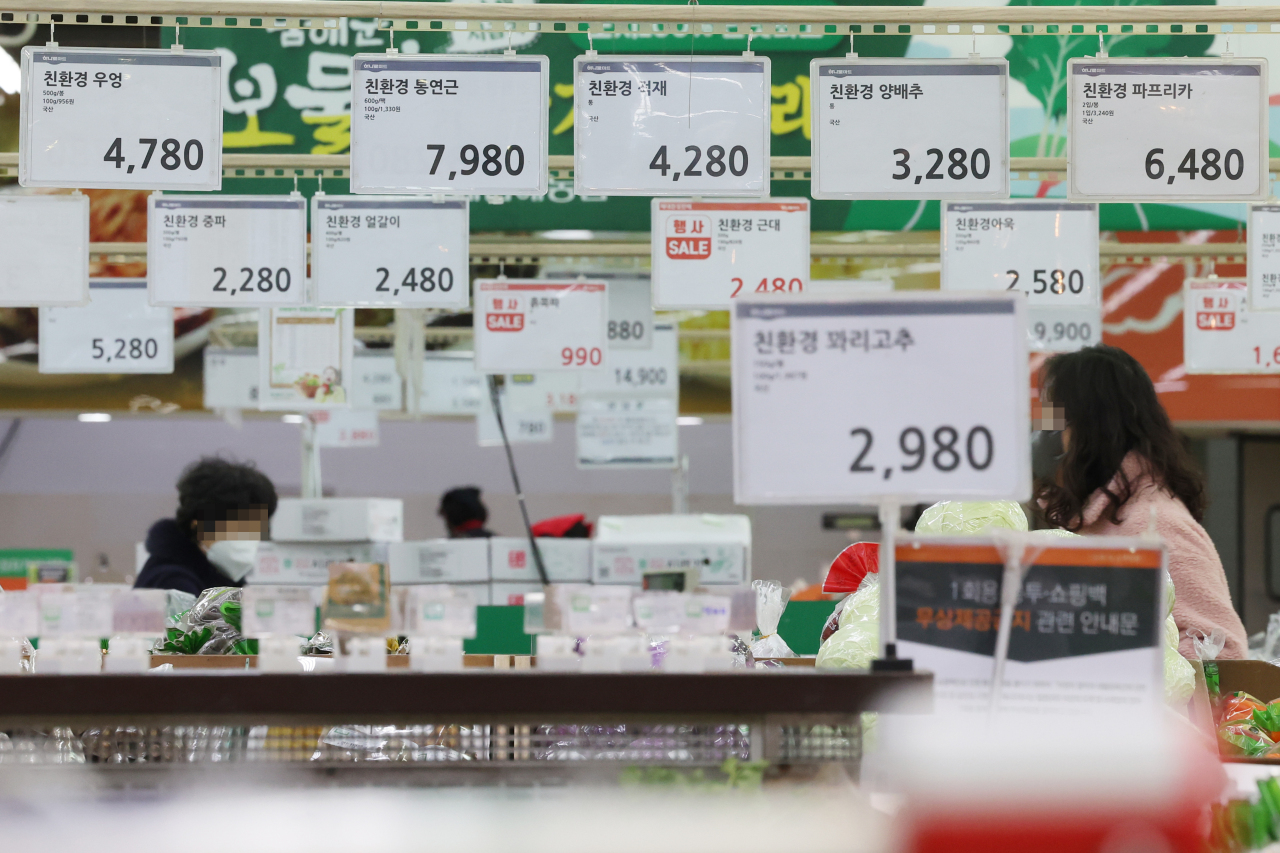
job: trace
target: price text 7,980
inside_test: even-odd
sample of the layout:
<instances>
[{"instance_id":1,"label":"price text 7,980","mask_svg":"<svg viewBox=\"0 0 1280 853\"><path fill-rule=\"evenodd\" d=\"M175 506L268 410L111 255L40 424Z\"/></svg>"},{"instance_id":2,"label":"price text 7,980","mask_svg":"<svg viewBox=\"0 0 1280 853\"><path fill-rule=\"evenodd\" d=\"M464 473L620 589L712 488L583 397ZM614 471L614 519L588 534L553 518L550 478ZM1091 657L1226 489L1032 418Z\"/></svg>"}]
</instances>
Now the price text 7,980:
<instances>
[{"instance_id":1,"label":"price text 7,980","mask_svg":"<svg viewBox=\"0 0 1280 853\"><path fill-rule=\"evenodd\" d=\"M463 145L459 152L459 158L465 168L459 169L451 168L448 175L448 180L454 180L459 171L464 175L472 175L479 171L487 176L494 177L502 174L504 170L511 176L521 175L525 164L525 154L519 145L508 146L505 152L496 144L485 145L482 149L474 144ZM440 144L430 144L425 147L435 154L429 173L436 176L447 146Z\"/></svg>"},{"instance_id":2,"label":"price text 7,980","mask_svg":"<svg viewBox=\"0 0 1280 853\"><path fill-rule=\"evenodd\" d=\"M929 464L938 471L948 473L956 470L965 462L975 471L985 471L992 463L994 456L993 438L989 429L982 425L974 426L963 437L958 429L945 424L932 430L932 454L925 430L915 426L905 427L898 436L898 448L908 461L898 466L904 472L916 471ZM852 473L877 473L877 468L868 462L874 443L873 431L863 426L851 430L851 437L858 443L857 454L850 467ZM882 479L889 480L895 468L889 464L882 469Z\"/></svg>"}]
</instances>

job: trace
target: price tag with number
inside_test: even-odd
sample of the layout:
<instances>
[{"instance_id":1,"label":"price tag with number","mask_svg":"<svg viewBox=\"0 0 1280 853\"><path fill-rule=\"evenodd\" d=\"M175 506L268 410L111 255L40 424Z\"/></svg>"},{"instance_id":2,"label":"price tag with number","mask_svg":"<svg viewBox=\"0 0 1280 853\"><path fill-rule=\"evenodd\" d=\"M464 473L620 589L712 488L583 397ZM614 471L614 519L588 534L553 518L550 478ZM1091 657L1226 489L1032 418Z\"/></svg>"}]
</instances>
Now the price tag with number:
<instances>
[{"instance_id":1,"label":"price tag with number","mask_svg":"<svg viewBox=\"0 0 1280 853\"><path fill-rule=\"evenodd\" d=\"M809 278L810 263L809 200L788 198L754 202L734 202L654 199L651 204L651 250L654 306L666 309L687 308L726 309L732 300L747 294L802 293Z\"/></svg>"},{"instance_id":2,"label":"price tag with number","mask_svg":"<svg viewBox=\"0 0 1280 853\"><path fill-rule=\"evenodd\" d=\"M15 195L0 197L0 231L5 237L4 263L0 267L0 306L84 305L89 300L89 197L77 193L73 195L26 196Z\"/></svg>"},{"instance_id":3,"label":"price tag with number","mask_svg":"<svg viewBox=\"0 0 1280 853\"><path fill-rule=\"evenodd\" d=\"M318 447L345 448L378 447L380 438L378 414L376 410L335 409L310 412L309 417L315 426L315 440Z\"/></svg>"},{"instance_id":4,"label":"price tag with number","mask_svg":"<svg viewBox=\"0 0 1280 853\"><path fill-rule=\"evenodd\" d=\"M1251 209L1247 233L1248 237L1248 247L1249 305L1255 311L1280 309L1280 205L1254 205Z\"/></svg>"},{"instance_id":5,"label":"price tag with number","mask_svg":"<svg viewBox=\"0 0 1280 853\"><path fill-rule=\"evenodd\" d=\"M1264 199L1269 193L1268 166L1267 61L1263 59L1157 59L1081 58L1068 61L1068 196L1074 199L1139 201Z\"/></svg>"},{"instance_id":6,"label":"price tag with number","mask_svg":"<svg viewBox=\"0 0 1280 853\"><path fill-rule=\"evenodd\" d=\"M509 395L500 391L503 423L508 441L513 444L520 443L547 443L553 440L554 419L550 409L523 409L513 405ZM499 446L503 444L502 435L487 387L480 401L480 407L476 414L477 440L479 446Z\"/></svg>"},{"instance_id":7,"label":"price tag with number","mask_svg":"<svg viewBox=\"0 0 1280 853\"><path fill-rule=\"evenodd\" d=\"M312 200L312 273L320 305L415 307L464 307L468 305L469 222L468 201L315 195Z\"/></svg>"},{"instance_id":8,"label":"price tag with number","mask_svg":"<svg viewBox=\"0 0 1280 853\"><path fill-rule=\"evenodd\" d=\"M46 373L165 374L173 372L173 309L149 305L146 282L141 279L92 279L90 286L90 302L83 307L41 307L39 314L39 372Z\"/></svg>"},{"instance_id":9,"label":"price tag with number","mask_svg":"<svg viewBox=\"0 0 1280 853\"><path fill-rule=\"evenodd\" d=\"M592 54L575 58L575 192L615 195L682 195L767 196L770 171L770 59L756 56L680 58L663 56L607 57Z\"/></svg>"},{"instance_id":10,"label":"price tag with number","mask_svg":"<svg viewBox=\"0 0 1280 853\"><path fill-rule=\"evenodd\" d=\"M306 302L307 242L307 202L302 196L224 196L210 197L164 196L156 194L148 198L148 279L152 303L159 305L223 307L300 305Z\"/></svg>"},{"instance_id":11,"label":"price tag with number","mask_svg":"<svg viewBox=\"0 0 1280 853\"><path fill-rule=\"evenodd\" d=\"M474 414L481 410L482 401L488 394L485 376L477 370L471 353L444 351L431 351L424 358L422 389L418 410L425 415L461 415Z\"/></svg>"},{"instance_id":12,"label":"price tag with number","mask_svg":"<svg viewBox=\"0 0 1280 853\"><path fill-rule=\"evenodd\" d=\"M220 190L222 165L221 57L217 52L53 47L23 47L22 54L23 92L19 150L19 183L24 186L190 190Z\"/></svg>"},{"instance_id":13,"label":"price tag with number","mask_svg":"<svg viewBox=\"0 0 1280 853\"><path fill-rule=\"evenodd\" d=\"M560 370L595 370L606 366L608 300L606 283L598 280L535 280L496 279L476 281L476 308L474 312L475 368L485 374L534 372Z\"/></svg>"},{"instance_id":14,"label":"price tag with number","mask_svg":"<svg viewBox=\"0 0 1280 853\"><path fill-rule=\"evenodd\" d=\"M1016 202L946 203L943 215L942 289L960 291L1012 290L1027 295L1029 346L1034 351L1070 351L1101 341L1101 317L1098 263L1098 214L1096 205L1050 201L1022 201Z\"/></svg>"},{"instance_id":15,"label":"price tag with number","mask_svg":"<svg viewBox=\"0 0 1280 853\"><path fill-rule=\"evenodd\" d=\"M811 61L813 93L812 130L812 196L819 199L877 198L1008 198L1010 190L1007 59L948 60L826 58Z\"/></svg>"},{"instance_id":16,"label":"price tag with number","mask_svg":"<svg viewBox=\"0 0 1280 853\"><path fill-rule=\"evenodd\" d=\"M587 469L610 468L671 468L676 465L678 401L670 397L619 398L615 397L585 397L581 405L576 422L578 467Z\"/></svg>"},{"instance_id":17,"label":"price tag with number","mask_svg":"<svg viewBox=\"0 0 1280 853\"><path fill-rule=\"evenodd\" d=\"M609 316L607 330L608 347L612 350L647 349L652 346L652 330L654 317L650 276L618 275L600 275L609 283Z\"/></svg>"},{"instance_id":18,"label":"price tag with number","mask_svg":"<svg viewBox=\"0 0 1280 853\"><path fill-rule=\"evenodd\" d=\"M353 57L351 149L351 190L355 193L459 193L545 195L548 189L548 157L549 61L546 57L517 55L471 57L459 56L360 54Z\"/></svg>"},{"instance_id":19,"label":"price tag with number","mask_svg":"<svg viewBox=\"0 0 1280 853\"><path fill-rule=\"evenodd\" d=\"M1183 329L1184 333L1184 360L1188 374L1280 373L1280 312L1253 310L1247 298L1248 284L1244 279L1187 279L1184 283Z\"/></svg>"},{"instance_id":20,"label":"price tag with number","mask_svg":"<svg viewBox=\"0 0 1280 853\"><path fill-rule=\"evenodd\" d=\"M633 398L639 396L677 396L679 383L678 366L678 341L676 327L670 323L658 323L653 328L651 349L612 351L607 369L582 372L582 393L594 395L608 394Z\"/></svg>"},{"instance_id":21,"label":"price tag with number","mask_svg":"<svg viewBox=\"0 0 1280 853\"><path fill-rule=\"evenodd\" d=\"M205 409L256 409L258 405L259 389L259 368L256 348L227 348L208 346L203 350L203 405Z\"/></svg>"},{"instance_id":22,"label":"price tag with number","mask_svg":"<svg viewBox=\"0 0 1280 853\"><path fill-rule=\"evenodd\" d=\"M735 473L735 502L742 504L867 503L890 497L909 502L949 499L1030 499L1029 386L1024 297L1015 293L886 295L834 300L803 298L741 300L731 312Z\"/></svg>"},{"instance_id":23,"label":"price tag with number","mask_svg":"<svg viewBox=\"0 0 1280 853\"><path fill-rule=\"evenodd\" d=\"M582 378L589 374L593 375L602 371L585 371L581 372L551 372L536 374L511 374L506 376L503 387L505 398L513 409L524 411L549 411L553 413L573 413L578 409Z\"/></svg>"},{"instance_id":24,"label":"price tag with number","mask_svg":"<svg viewBox=\"0 0 1280 853\"><path fill-rule=\"evenodd\" d=\"M354 357L354 308L298 307L265 309L259 312L259 408L263 410L305 410L349 407Z\"/></svg>"}]
</instances>

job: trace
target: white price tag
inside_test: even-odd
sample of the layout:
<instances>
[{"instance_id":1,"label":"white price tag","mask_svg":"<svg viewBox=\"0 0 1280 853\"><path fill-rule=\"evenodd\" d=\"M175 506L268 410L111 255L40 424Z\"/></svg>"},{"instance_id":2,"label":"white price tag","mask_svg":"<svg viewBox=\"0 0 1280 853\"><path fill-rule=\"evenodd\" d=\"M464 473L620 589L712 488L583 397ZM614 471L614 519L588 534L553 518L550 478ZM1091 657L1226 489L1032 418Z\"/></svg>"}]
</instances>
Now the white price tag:
<instances>
[{"instance_id":1,"label":"white price tag","mask_svg":"<svg viewBox=\"0 0 1280 853\"><path fill-rule=\"evenodd\" d=\"M152 195L148 199L148 279L152 303L159 305L225 307L297 305L306 303L307 241L307 201L300 196L223 196L209 197Z\"/></svg>"},{"instance_id":2,"label":"white price tag","mask_svg":"<svg viewBox=\"0 0 1280 853\"><path fill-rule=\"evenodd\" d=\"M469 214L467 201L315 195L312 200L312 271L318 303L325 305L410 307L466 307L469 303Z\"/></svg>"},{"instance_id":3,"label":"white price tag","mask_svg":"<svg viewBox=\"0 0 1280 853\"><path fill-rule=\"evenodd\" d=\"M222 173L221 57L214 51L185 51L51 47L25 47L22 51L22 92L19 167L19 183L24 186L189 190L220 190Z\"/></svg>"},{"instance_id":4,"label":"white price tag","mask_svg":"<svg viewBox=\"0 0 1280 853\"><path fill-rule=\"evenodd\" d=\"M0 197L0 231L5 237L5 257L0 269L0 306L19 306L83 305L89 301L89 200L87 196L76 194L38 196L12 195Z\"/></svg>"},{"instance_id":5,"label":"white price tag","mask_svg":"<svg viewBox=\"0 0 1280 853\"><path fill-rule=\"evenodd\" d=\"M355 193L456 193L545 195L548 189L548 158L549 60L541 56L448 56L360 54L353 57L351 151L351 190Z\"/></svg>"},{"instance_id":6,"label":"white price tag","mask_svg":"<svg viewBox=\"0 0 1280 853\"><path fill-rule=\"evenodd\" d=\"M667 309L686 308L725 309L732 300L751 293L802 293L809 278L810 264L809 200L787 198L756 202L721 202L654 199L651 204L651 252L654 306Z\"/></svg>"},{"instance_id":7,"label":"white price tag","mask_svg":"<svg viewBox=\"0 0 1280 853\"><path fill-rule=\"evenodd\" d=\"M652 347L652 330L654 319L650 278L646 275L642 277L606 275L599 276L608 281L609 286L607 339L609 350L646 349Z\"/></svg>"},{"instance_id":8,"label":"white price tag","mask_svg":"<svg viewBox=\"0 0 1280 853\"><path fill-rule=\"evenodd\" d=\"M302 410L349 407L348 388L353 369L354 308L301 307L264 309L260 312L259 333L259 408L263 410Z\"/></svg>"},{"instance_id":9,"label":"white price tag","mask_svg":"<svg viewBox=\"0 0 1280 853\"><path fill-rule=\"evenodd\" d=\"M1098 214L1096 205L1050 201L946 203L943 214L942 289L960 291L1016 291L1027 295L1029 346L1034 351L1069 351L1101 341L1101 318L1098 258Z\"/></svg>"},{"instance_id":10,"label":"white price tag","mask_svg":"<svg viewBox=\"0 0 1280 853\"><path fill-rule=\"evenodd\" d=\"M316 630L316 605L313 595L313 587L302 586L270 585L252 584L243 589L243 636L254 638L273 637L309 636Z\"/></svg>"},{"instance_id":11,"label":"white price tag","mask_svg":"<svg viewBox=\"0 0 1280 853\"><path fill-rule=\"evenodd\" d=\"M1068 61L1068 196L1073 199L1141 201L1196 200L1241 201L1266 198L1269 193L1268 166L1267 61L1263 59L1109 59L1079 58Z\"/></svg>"},{"instance_id":12,"label":"white price tag","mask_svg":"<svg viewBox=\"0 0 1280 853\"><path fill-rule=\"evenodd\" d=\"M476 624L477 604L474 593L468 589L439 584L413 585L406 590L403 631L411 637L437 637L472 638L476 637Z\"/></svg>"},{"instance_id":13,"label":"white price tag","mask_svg":"<svg viewBox=\"0 0 1280 853\"><path fill-rule=\"evenodd\" d=\"M688 58L653 56L628 57L588 55L575 58L575 193L618 195L688 195L767 196L769 189L770 161L770 60L766 57L725 56Z\"/></svg>"},{"instance_id":14,"label":"white price tag","mask_svg":"<svg viewBox=\"0 0 1280 853\"><path fill-rule=\"evenodd\" d=\"M353 379L350 399L351 409L380 410L401 410L403 406L403 382L397 368L393 351L384 349L375 350L365 349L353 357Z\"/></svg>"},{"instance_id":15,"label":"white price tag","mask_svg":"<svg viewBox=\"0 0 1280 853\"><path fill-rule=\"evenodd\" d=\"M1184 281L1183 298L1184 363L1189 374L1215 374L1280 373L1280 312L1252 311L1247 298L1248 284L1244 279L1188 279Z\"/></svg>"},{"instance_id":16,"label":"white price tag","mask_svg":"<svg viewBox=\"0 0 1280 853\"><path fill-rule=\"evenodd\" d=\"M677 397L679 388L678 355L678 336L676 327L670 323L659 323L653 327L652 348L648 350L627 350L611 352L608 368L602 370L583 372L581 388L584 394L611 394L624 397L651 396L664 396Z\"/></svg>"},{"instance_id":17,"label":"white price tag","mask_svg":"<svg viewBox=\"0 0 1280 853\"><path fill-rule=\"evenodd\" d=\"M112 619L111 636L128 635L150 637L159 637L166 634L167 597L164 589L119 589L114 591L111 597Z\"/></svg>"},{"instance_id":18,"label":"white price tag","mask_svg":"<svg viewBox=\"0 0 1280 853\"><path fill-rule=\"evenodd\" d=\"M582 382L584 377L597 374L602 371L584 372L558 372L535 374L511 374L506 376L503 391L510 406L515 410L528 411L538 411L545 409L553 413L572 413L578 410Z\"/></svg>"},{"instance_id":19,"label":"white price tag","mask_svg":"<svg viewBox=\"0 0 1280 853\"><path fill-rule=\"evenodd\" d=\"M731 312L736 504L871 503L890 496L908 502L944 499L1030 499L1028 366L1024 298L1017 294L899 294L832 301L809 298L743 300Z\"/></svg>"},{"instance_id":20,"label":"white price tag","mask_svg":"<svg viewBox=\"0 0 1280 853\"><path fill-rule=\"evenodd\" d=\"M90 303L81 307L48 307L39 310L39 372L46 373L165 374L173 372L174 310L148 304L146 281L139 279L92 279L90 286Z\"/></svg>"},{"instance_id":21,"label":"white price tag","mask_svg":"<svg viewBox=\"0 0 1280 853\"><path fill-rule=\"evenodd\" d=\"M427 353L424 359L422 390L419 409L422 414L433 415L467 415L479 412L488 393L485 376L476 370L472 353L440 351Z\"/></svg>"},{"instance_id":22,"label":"white price tag","mask_svg":"<svg viewBox=\"0 0 1280 853\"><path fill-rule=\"evenodd\" d=\"M825 58L812 60L810 77L813 86L812 137L812 194L815 199L877 198L1007 198L1010 193L1008 99L1008 62L1004 59L946 60Z\"/></svg>"},{"instance_id":23,"label":"white price tag","mask_svg":"<svg viewBox=\"0 0 1280 853\"><path fill-rule=\"evenodd\" d=\"M1251 209L1247 232L1248 248L1249 304L1254 311L1280 309L1280 205L1254 205Z\"/></svg>"},{"instance_id":24,"label":"white price tag","mask_svg":"<svg viewBox=\"0 0 1280 853\"><path fill-rule=\"evenodd\" d=\"M678 403L673 397L618 398L614 397L584 397L576 419L577 455L579 468L675 468L678 453L677 428Z\"/></svg>"},{"instance_id":25,"label":"white price tag","mask_svg":"<svg viewBox=\"0 0 1280 853\"><path fill-rule=\"evenodd\" d=\"M257 350L253 348L218 348L207 346L203 353L203 405L205 409L254 409L258 408L259 378Z\"/></svg>"},{"instance_id":26,"label":"white price tag","mask_svg":"<svg viewBox=\"0 0 1280 853\"><path fill-rule=\"evenodd\" d=\"M318 447L343 448L378 447L380 438L379 421L377 411L349 409L335 409L311 412L309 416L315 425L315 439Z\"/></svg>"},{"instance_id":27,"label":"white price tag","mask_svg":"<svg viewBox=\"0 0 1280 853\"><path fill-rule=\"evenodd\" d=\"M474 340L476 370L484 374L598 369L605 366L608 307L606 282L591 280L535 280L496 279L477 281Z\"/></svg>"},{"instance_id":28,"label":"white price tag","mask_svg":"<svg viewBox=\"0 0 1280 853\"><path fill-rule=\"evenodd\" d=\"M500 390L500 402L507 439L511 444L524 443L547 443L553 440L554 417L550 409L518 409L510 404L508 395ZM503 446L502 433L486 387L476 417L478 446Z\"/></svg>"}]
</instances>

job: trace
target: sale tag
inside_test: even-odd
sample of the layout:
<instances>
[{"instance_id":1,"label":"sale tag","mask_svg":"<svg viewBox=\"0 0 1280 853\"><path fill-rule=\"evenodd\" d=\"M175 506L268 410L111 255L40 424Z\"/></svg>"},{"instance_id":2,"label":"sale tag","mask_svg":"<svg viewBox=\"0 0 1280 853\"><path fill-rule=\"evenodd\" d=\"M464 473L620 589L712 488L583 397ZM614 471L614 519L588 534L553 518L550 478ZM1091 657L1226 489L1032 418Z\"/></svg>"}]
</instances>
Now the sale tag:
<instances>
[{"instance_id":1,"label":"sale tag","mask_svg":"<svg viewBox=\"0 0 1280 853\"><path fill-rule=\"evenodd\" d=\"M189 190L220 190L222 174L221 56L215 51L47 47L23 47L21 121L19 151L19 183L23 186Z\"/></svg>"},{"instance_id":2,"label":"sale tag","mask_svg":"<svg viewBox=\"0 0 1280 853\"><path fill-rule=\"evenodd\" d=\"M609 195L677 195L766 196L769 190L771 94L769 57L727 56L688 59L658 56L602 57L593 53L575 58L575 194L602 193Z\"/></svg>"},{"instance_id":3,"label":"sale tag","mask_svg":"<svg viewBox=\"0 0 1280 853\"><path fill-rule=\"evenodd\" d=\"M348 407L348 385L353 369L354 309L301 307L266 309L260 312L259 333L259 408L263 410L298 410Z\"/></svg>"},{"instance_id":4,"label":"sale tag","mask_svg":"<svg viewBox=\"0 0 1280 853\"><path fill-rule=\"evenodd\" d=\"M1188 279L1184 281L1183 302L1184 363L1188 374L1207 374L1280 373L1280 312L1252 311L1247 298L1248 282L1238 279Z\"/></svg>"},{"instance_id":5,"label":"sale tag","mask_svg":"<svg viewBox=\"0 0 1280 853\"><path fill-rule=\"evenodd\" d=\"M1280 309L1280 205L1254 205L1251 209L1247 233L1249 254L1247 268L1249 279L1249 304L1254 311Z\"/></svg>"},{"instance_id":6,"label":"sale tag","mask_svg":"<svg viewBox=\"0 0 1280 853\"><path fill-rule=\"evenodd\" d=\"M587 396L582 400L577 417L576 429L578 467L586 469L603 468L675 468L677 456L677 427L678 403L673 397L654 397L624 398Z\"/></svg>"},{"instance_id":7,"label":"sale tag","mask_svg":"<svg viewBox=\"0 0 1280 853\"><path fill-rule=\"evenodd\" d=\"M953 60L824 58L811 61L810 78L813 82L812 141L812 196L817 199L879 198L1008 198L1010 190L1008 100L1008 62L1004 59Z\"/></svg>"},{"instance_id":8,"label":"sale tag","mask_svg":"<svg viewBox=\"0 0 1280 853\"><path fill-rule=\"evenodd\" d=\"M511 374L506 376L503 389L510 406L521 411L538 411L544 409L553 413L572 413L578 410L583 376L598 374L603 371L584 372L554 372L535 374Z\"/></svg>"},{"instance_id":9,"label":"sale tag","mask_svg":"<svg viewBox=\"0 0 1280 853\"><path fill-rule=\"evenodd\" d=\"M224 196L208 197L153 195L148 198L148 278L152 303L159 305L222 307L297 305L306 303L307 241L307 201L301 196Z\"/></svg>"},{"instance_id":10,"label":"sale tag","mask_svg":"<svg viewBox=\"0 0 1280 853\"><path fill-rule=\"evenodd\" d=\"M886 498L925 503L940 499L1007 499L1023 501L1030 498L1029 384L1024 297L1018 294L897 294L840 300L752 298L740 301L731 313L735 479L735 502L742 504L871 503Z\"/></svg>"},{"instance_id":11,"label":"sale tag","mask_svg":"<svg viewBox=\"0 0 1280 853\"><path fill-rule=\"evenodd\" d=\"M141 279L93 279L90 284L90 302L83 307L46 307L39 310L39 373L167 374L173 372L174 319L172 309L152 306L148 302L146 281Z\"/></svg>"},{"instance_id":12,"label":"sale tag","mask_svg":"<svg viewBox=\"0 0 1280 853\"><path fill-rule=\"evenodd\" d=\"M745 294L802 292L809 277L810 265L809 200L787 198L756 202L716 202L654 199L651 204L651 256L653 275L653 299L655 307L666 309L726 309L733 299Z\"/></svg>"},{"instance_id":13,"label":"sale tag","mask_svg":"<svg viewBox=\"0 0 1280 853\"><path fill-rule=\"evenodd\" d=\"M0 265L0 306L28 306L85 305L89 299L89 197L77 193L73 195L0 196L0 231L4 236L4 263Z\"/></svg>"},{"instance_id":14,"label":"sale tag","mask_svg":"<svg viewBox=\"0 0 1280 853\"><path fill-rule=\"evenodd\" d=\"M581 377L581 393L596 395L606 394L627 398L642 396L678 396L679 381L678 362L678 337L676 327L670 323L659 323L653 327L652 348L648 350L628 350L611 352L608 368L602 370L582 372Z\"/></svg>"},{"instance_id":15,"label":"sale tag","mask_svg":"<svg viewBox=\"0 0 1280 853\"><path fill-rule=\"evenodd\" d=\"M1076 58L1068 61L1069 93L1068 196L1073 199L1138 201L1264 199L1269 193L1268 167L1267 66L1266 59L1182 59Z\"/></svg>"},{"instance_id":16,"label":"sale tag","mask_svg":"<svg viewBox=\"0 0 1280 853\"><path fill-rule=\"evenodd\" d=\"M469 257L469 202L414 199L315 195L312 200L313 237L311 262L318 303L322 305L416 307L466 307L469 303L468 271Z\"/></svg>"},{"instance_id":17,"label":"sale tag","mask_svg":"<svg viewBox=\"0 0 1280 853\"><path fill-rule=\"evenodd\" d=\"M544 443L552 441L554 421L552 412L547 409L518 409L511 405L507 394L500 391L503 423L508 441L513 444L520 443ZM480 401L480 407L476 416L478 446L502 446L502 433L487 388Z\"/></svg>"},{"instance_id":18,"label":"sale tag","mask_svg":"<svg viewBox=\"0 0 1280 853\"><path fill-rule=\"evenodd\" d=\"M1065 352L1097 343L1101 337L1100 289L1098 266L1098 214L1096 205L1047 201L946 203L943 214L942 289L961 291L1013 290L1027 295L1029 346L1033 351Z\"/></svg>"},{"instance_id":19,"label":"sale tag","mask_svg":"<svg viewBox=\"0 0 1280 853\"><path fill-rule=\"evenodd\" d=\"M340 409L324 410L312 412L308 415L315 426L315 440L318 447L345 448L378 447L380 438L378 413L371 410L359 410L354 409Z\"/></svg>"},{"instance_id":20,"label":"sale tag","mask_svg":"<svg viewBox=\"0 0 1280 853\"><path fill-rule=\"evenodd\" d=\"M594 280L536 280L495 279L476 281L476 308L474 312L475 368L483 374L598 369L605 365L608 307L606 282Z\"/></svg>"},{"instance_id":21,"label":"sale tag","mask_svg":"<svg viewBox=\"0 0 1280 853\"><path fill-rule=\"evenodd\" d=\"M483 57L369 54L353 56L351 150L351 192L356 193L451 193L545 195L548 189L548 156L549 62L547 57L510 55Z\"/></svg>"},{"instance_id":22,"label":"sale tag","mask_svg":"<svg viewBox=\"0 0 1280 853\"><path fill-rule=\"evenodd\" d=\"M422 390L418 411L427 415L462 415L475 414L480 411L483 401L488 395L486 377L476 370L472 353L441 351L427 353L424 359Z\"/></svg>"}]
</instances>

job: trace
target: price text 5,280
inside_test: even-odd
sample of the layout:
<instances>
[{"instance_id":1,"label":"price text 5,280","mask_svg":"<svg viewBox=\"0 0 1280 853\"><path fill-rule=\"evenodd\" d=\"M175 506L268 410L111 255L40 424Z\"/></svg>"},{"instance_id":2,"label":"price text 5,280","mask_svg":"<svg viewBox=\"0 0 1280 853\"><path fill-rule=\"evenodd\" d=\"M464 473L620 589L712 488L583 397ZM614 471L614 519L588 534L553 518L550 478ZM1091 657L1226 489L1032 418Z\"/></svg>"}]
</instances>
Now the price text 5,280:
<instances>
[{"instance_id":1,"label":"price text 5,280","mask_svg":"<svg viewBox=\"0 0 1280 853\"><path fill-rule=\"evenodd\" d=\"M454 283L454 274L450 268L444 267L438 269L427 267L418 269L410 268L397 285L393 286L388 283L391 276L389 269L379 267L376 271L380 276L380 280L375 288L377 292L387 293L397 297L402 289L429 294L437 289L446 293L452 290Z\"/></svg>"},{"instance_id":2,"label":"price text 5,280","mask_svg":"<svg viewBox=\"0 0 1280 853\"><path fill-rule=\"evenodd\" d=\"M513 176L520 175L525 165L525 154L519 145L508 146L505 150L496 144L489 144L482 147L470 143L461 147L458 156L464 168L460 169L451 168L448 175L448 180L454 180L459 172L465 176L473 175L478 171L487 176L496 177L504 172ZM435 175L446 152L446 146L441 144L430 144L425 147L435 154L429 173Z\"/></svg>"},{"instance_id":3,"label":"price text 5,280","mask_svg":"<svg viewBox=\"0 0 1280 853\"><path fill-rule=\"evenodd\" d=\"M137 338L127 339L111 339L95 338L92 341L92 356L94 360L101 360L105 362L151 359L158 357L158 342L153 338L141 339Z\"/></svg>"},{"instance_id":4,"label":"price text 5,280","mask_svg":"<svg viewBox=\"0 0 1280 853\"><path fill-rule=\"evenodd\" d=\"M672 180L677 181L682 175L690 177L701 177L704 173L712 177L720 177L728 173L738 177L745 175L748 167L748 154L745 146L735 145L728 149L719 145L708 146L705 151L706 160L703 164L704 149L695 145L686 146L684 150L690 158L683 170L673 167L668 161L667 145L663 145L656 152L649 165L649 169L660 171L664 179L670 170Z\"/></svg>"},{"instance_id":5,"label":"price text 5,280","mask_svg":"<svg viewBox=\"0 0 1280 853\"><path fill-rule=\"evenodd\" d=\"M974 426L964 434L955 427L944 425L933 429L930 438L925 429L914 426L905 427L898 436L898 447L906 461L897 467L904 472L914 472L928 465L940 472L949 473L966 464L975 471L985 471L992 463L994 456L994 445L990 430L982 425ZM863 426L850 431L855 443L856 456L850 467L851 473L877 473L877 468L868 462L874 443L873 431ZM883 479L888 480L895 469L892 464L881 469Z\"/></svg>"},{"instance_id":6,"label":"price text 5,280","mask_svg":"<svg viewBox=\"0 0 1280 853\"><path fill-rule=\"evenodd\" d=\"M192 171L200 169L203 164L204 154L202 143L197 139L188 140L185 144L176 139L140 138L138 144L147 147L140 164L128 163L122 147L122 138L117 137L110 144L103 158L104 162L114 163L115 168L119 169L127 165L127 174L132 174L137 166L144 170L149 168L158 146L162 152L157 163L165 170L174 171L182 167Z\"/></svg>"},{"instance_id":7,"label":"price text 5,280","mask_svg":"<svg viewBox=\"0 0 1280 853\"><path fill-rule=\"evenodd\" d=\"M989 153L981 147L969 152L962 148L953 148L946 152L939 148L930 148L925 152L927 157L933 158L926 172L915 175L913 184L920 184L922 179L939 180L946 178L961 180L971 176L977 179L985 179L990 172L991 162ZM899 148L892 151L896 159L894 165L900 169L892 174L893 180L908 180L912 175L910 160L911 154L908 149Z\"/></svg>"},{"instance_id":8,"label":"price text 5,280","mask_svg":"<svg viewBox=\"0 0 1280 853\"><path fill-rule=\"evenodd\" d=\"M1230 149L1223 155L1218 149L1206 148L1200 150L1197 156L1197 148L1186 151L1180 161L1175 174L1168 175L1167 184L1172 186L1178 174L1186 174L1191 181L1198 177L1208 181L1214 181L1224 176L1229 180L1234 181L1242 177L1244 169L1244 157L1239 149ZM1145 169L1147 177L1153 180L1158 180L1165 176L1166 167L1163 158L1165 148L1153 148L1146 154Z\"/></svg>"},{"instance_id":9,"label":"price text 5,280","mask_svg":"<svg viewBox=\"0 0 1280 853\"><path fill-rule=\"evenodd\" d=\"M271 269L266 267L256 269L245 267L238 270L245 278L237 285L233 280L228 288L224 285L228 276L227 268L215 267L212 272L218 277L212 289L215 292L234 294L259 292L268 293L274 290L284 294L291 288L291 272L286 268Z\"/></svg>"},{"instance_id":10,"label":"price text 5,280","mask_svg":"<svg viewBox=\"0 0 1280 853\"><path fill-rule=\"evenodd\" d=\"M1079 269L1067 271L1057 269L1051 270L1039 269L1033 271L1032 282L1036 286L1028 292L1036 294L1049 293L1059 295L1069 294L1077 295L1083 292L1085 282L1083 272ZM1016 290L1022 275L1019 271L1011 269L1006 271L1006 275L1012 278L1006 290Z\"/></svg>"}]
</instances>

